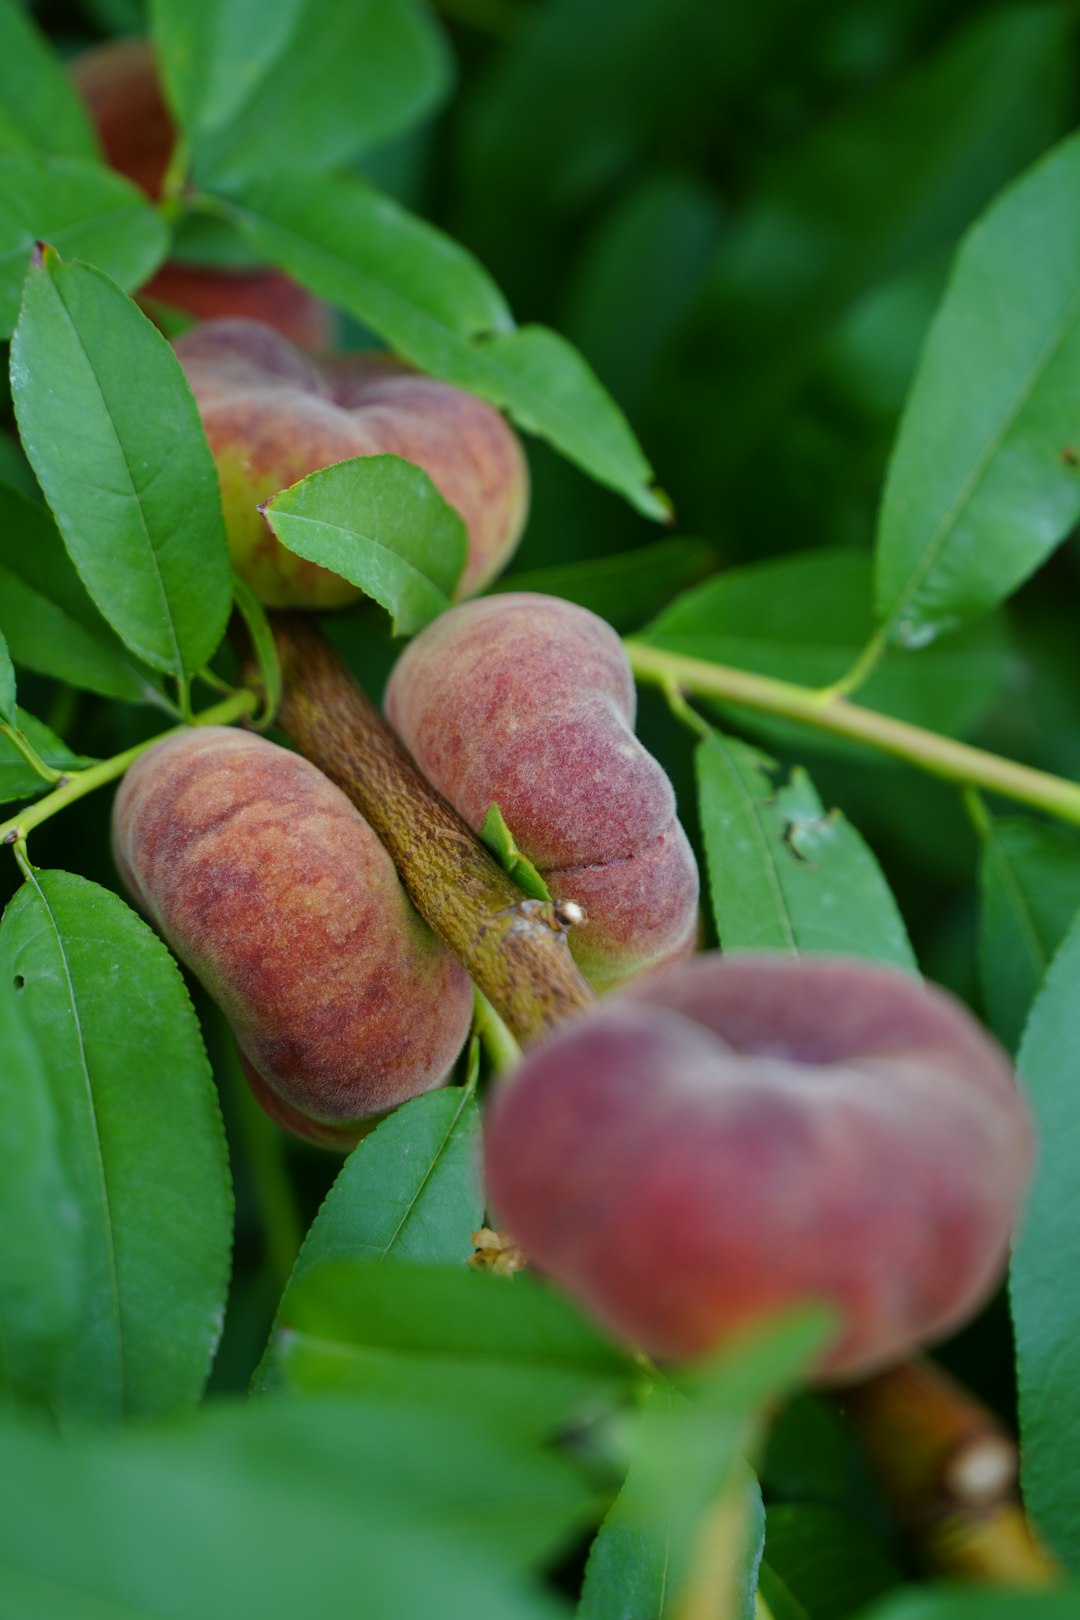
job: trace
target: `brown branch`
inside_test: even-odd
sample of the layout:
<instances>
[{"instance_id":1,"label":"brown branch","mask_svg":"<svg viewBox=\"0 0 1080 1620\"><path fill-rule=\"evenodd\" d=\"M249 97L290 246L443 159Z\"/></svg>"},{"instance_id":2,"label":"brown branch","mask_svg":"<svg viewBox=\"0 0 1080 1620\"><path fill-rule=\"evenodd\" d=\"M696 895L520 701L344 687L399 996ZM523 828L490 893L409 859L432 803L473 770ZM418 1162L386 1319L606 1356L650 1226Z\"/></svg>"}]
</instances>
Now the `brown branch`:
<instances>
[{"instance_id":1,"label":"brown branch","mask_svg":"<svg viewBox=\"0 0 1080 1620\"><path fill-rule=\"evenodd\" d=\"M339 786L362 812L389 852L418 910L458 957L518 1040L527 1042L595 999L572 957L563 931L544 904L527 900L455 810L432 788L316 626L300 614L273 614L271 620L283 672L284 692L277 722L296 747Z\"/></svg>"},{"instance_id":2,"label":"brown branch","mask_svg":"<svg viewBox=\"0 0 1080 1620\"><path fill-rule=\"evenodd\" d=\"M999 1419L943 1371L928 1361L915 1360L844 1391L838 1403L856 1429L866 1455L897 1520L925 1564L960 1578L1001 1585L1040 1586L1054 1583L1061 1571L1030 1528L1019 1498L1017 1447Z\"/></svg>"}]
</instances>

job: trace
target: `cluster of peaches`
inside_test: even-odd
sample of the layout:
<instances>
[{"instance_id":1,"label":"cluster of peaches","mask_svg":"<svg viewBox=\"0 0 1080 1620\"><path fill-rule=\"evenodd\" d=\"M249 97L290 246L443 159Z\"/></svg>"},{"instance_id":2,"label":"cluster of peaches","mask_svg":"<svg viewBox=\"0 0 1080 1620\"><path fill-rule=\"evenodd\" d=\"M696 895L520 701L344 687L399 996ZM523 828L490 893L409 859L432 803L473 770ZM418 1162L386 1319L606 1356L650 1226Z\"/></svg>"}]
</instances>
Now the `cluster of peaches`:
<instances>
[{"instance_id":1,"label":"cluster of peaches","mask_svg":"<svg viewBox=\"0 0 1080 1620\"><path fill-rule=\"evenodd\" d=\"M485 1167L492 1210L530 1257L618 1333L659 1357L698 1356L773 1310L820 1299L836 1307L837 1329L818 1372L846 1379L883 1366L967 1317L998 1281L1031 1163L1029 1122L1006 1057L956 1001L911 977L851 960L694 954L698 933L698 872L665 774L634 736L635 688L618 636L599 618L562 600L521 593L478 596L513 554L528 509L526 464L512 431L492 406L379 355L318 358L289 339L326 340L324 312L274 271L247 280L207 268L188 308L226 310L176 341L218 466L233 563L268 605L306 609L345 606L359 595L351 585L282 549L259 508L306 473L349 457L391 452L420 464L465 523L469 547L457 604L407 645L389 679L385 713L428 780L477 832L494 803L556 900L581 908L568 945L601 1000L532 1046L490 1105ZM468 1034L474 997L465 969L414 909L381 842L351 801L309 761L259 736L226 728L194 728L153 746L128 773L115 800L116 864L141 908L226 1012L259 1102L283 1126L324 1145L347 1147L388 1110L448 1080ZM108 145L113 61L84 67L81 79ZM170 135L143 56L127 63L157 110L166 149ZM182 305L189 271L178 268L157 294ZM162 168L152 163L143 183L153 192Z\"/></svg>"}]
</instances>

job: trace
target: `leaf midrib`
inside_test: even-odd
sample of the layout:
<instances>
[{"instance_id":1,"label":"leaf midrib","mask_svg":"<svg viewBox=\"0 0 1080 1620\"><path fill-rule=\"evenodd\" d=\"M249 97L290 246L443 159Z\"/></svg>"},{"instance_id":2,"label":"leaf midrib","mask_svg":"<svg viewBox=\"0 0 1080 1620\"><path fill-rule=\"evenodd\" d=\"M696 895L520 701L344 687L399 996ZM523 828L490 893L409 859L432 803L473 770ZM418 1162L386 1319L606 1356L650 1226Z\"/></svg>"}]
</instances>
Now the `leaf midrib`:
<instances>
[{"instance_id":1,"label":"leaf midrib","mask_svg":"<svg viewBox=\"0 0 1080 1620\"><path fill-rule=\"evenodd\" d=\"M411 1219L425 1190L442 1161L450 1142L456 1131L464 1113L472 1101L472 1092L465 1088L467 1093L460 1098L456 1109L413 1195L408 1201L395 1229L377 1257L380 1262L390 1254L404 1229Z\"/></svg>"}]
</instances>

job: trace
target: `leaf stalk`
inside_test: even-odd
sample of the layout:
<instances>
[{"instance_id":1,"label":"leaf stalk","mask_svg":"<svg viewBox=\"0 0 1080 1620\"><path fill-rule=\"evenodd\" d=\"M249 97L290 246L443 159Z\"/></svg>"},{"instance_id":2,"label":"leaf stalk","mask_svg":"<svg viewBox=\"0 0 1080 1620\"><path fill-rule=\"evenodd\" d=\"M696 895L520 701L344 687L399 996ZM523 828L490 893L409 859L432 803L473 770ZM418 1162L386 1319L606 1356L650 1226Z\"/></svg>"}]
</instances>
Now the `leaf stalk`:
<instances>
[{"instance_id":1,"label":"leaf stalk","mask_svg":"<svg viewBox=\"0 0 1080 1620\"><path fill-rule=\"evenodd\" d=\"M29 832L97 788L118 779L144 753L158 742L185 727L175 727L81 771L65 776L53 791L0 824L0 844L19 846L24 845ZM239 689L222 702L192 717L192 725L226 725L252 715L258 706L258 695L249 689Z\"/></svg>"}]
</instances>

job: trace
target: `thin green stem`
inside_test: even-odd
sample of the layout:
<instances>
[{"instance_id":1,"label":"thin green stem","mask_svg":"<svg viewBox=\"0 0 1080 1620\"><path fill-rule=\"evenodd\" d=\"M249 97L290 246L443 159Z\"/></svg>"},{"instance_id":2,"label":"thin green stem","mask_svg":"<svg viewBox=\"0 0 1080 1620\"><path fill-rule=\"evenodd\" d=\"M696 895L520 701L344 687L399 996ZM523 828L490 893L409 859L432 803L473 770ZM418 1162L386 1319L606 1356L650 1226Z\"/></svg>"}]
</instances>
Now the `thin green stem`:
<instances>
[{"instance_id":1,"label":"thin green stem","mask_svg":"<svg viewBox=\"0 0 1080 1620\"><path fill-rule=\"evenodd\" d=\"M624 645L636 678L661 688L711 698L792 720L866 745L958 785L994 792L1075 825L1080 825L1080 784L1031 768L883 714L852 704L845 698L628 640Z\"/></svg>"},{"instance_id":2,"label":"thin green stem","mask_svg":"<svg viewBox=\"0 0 1080 1620\"><path fill-rule=\"evenodd\" d=\"M218 675L209 666L205 666L196 672L196 678L211 689L221 694L226 695L232 692L235 688L227 681Z\"/></svg>"},{"instance_id":3,"label":"thin green stem","mask_svg":"<svg viewBox=\"0 0 1080 1620\"><path fill-rule=\"evenodd\" d=\"M670 710L679 720L698 735L704 738L708 737L711 729L708 724L692 707L686 700L678 685L673 681L663 682L663 691Z\"/></svg>"},{"instance_id":4,"label":"thin green stem","mask_svg":"<svg viewBox=\"0 0 1080 1620\"><path fill-rule=\"evenodd\" d=\"M266 1262L272 1274L278 1295L284 1292L302 1243L304 1233L287 1164L284 1134L265 1114L253 1096L235 1051L230 1034L227 1038L231 1048L227 1062L228 1074L234 1100L234 1111L255 1198L262 1220Z\"/></svg>"},{"instance_id":5,"label":"thin green stem","mask_svg":"<svg viewBox=\"0 0 1080 1620\"><path fill-rule=\"evenodd\" d=\"M177 681L178 691L178 705L181 718L185 724L194 724L194 718L191 697L191 681L188 676Z\"/></svg>"},{"instance_id":6,"label":"thin green stem","mask_svg":"<svg viewBox=\"0 0 1080 1620\"><path fill-rule=\"evenodd\" d=\"M963 791L963 798L966 811L973 826L981 839L986 837L991 829L991 821L984 802L978 790L972 787L965 787Z\"/></svg>"},{"instance_id":7,"label":"thin green stem","mask_svg":"<svg viewBox=\"0 0 1080 1620\"><path fill-rule=\"evenodd\" d=\"M41 757L18 728L5 723L0 725L0 731L4 734L35 773L45 781L53 783L61 781L64 777L64 772L48 765Z\"/></svg>"},{"instance_id":8,"label":"thin green stem","mask_svg":"<svg viewBox=\"0 0 1080 1620\"><path fill-rule=\"evenodd\" d=\"M166 221L171 225L175 225L183 214L184 196L190 165L190 150L188 141L183 137L178 137L173 147L162 183L160 210Z\"/></svg>"},{"instance_id":9,"label":"thin green stem","mask_svg":"<svg viewBox=\"0 0 1080 1620\"><path fill-rule=\"evenodd\" d=\"M880 629L870 640L846 674L819 694L823 700L849 696L867 681L878 665L886 650L887 642L885 629Z\"/></svg>"},{"instance_id":10,"label":"thin green stem","mask_svg":"<svg viewBox=\"0 0 1080 1620\"><path fill-rule=\"evenodd\" d=\"M182 727L173 728L68 777L53 791L0 825L0 844L17 845L25 840L30 831L97 788L117 779L149 748ZM246 688L234 692L229 698L192 718L192 723L198 725L229 724L254 713L259 703L258 695Z\"/></svg>"},{"instance_id":11,"label":"thin green stem","mask_svg":"<svg viewBox=\"0 0 1080 1620\"><path fill-rule=\"evenodd\" d=\"M496 1077L501 1078L514 1069L521 1060L522 1053L520 1045L497 1012L478 987L474 987L474 1028L486 1052Z\"/></svg>"}]
</instances>

